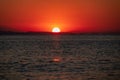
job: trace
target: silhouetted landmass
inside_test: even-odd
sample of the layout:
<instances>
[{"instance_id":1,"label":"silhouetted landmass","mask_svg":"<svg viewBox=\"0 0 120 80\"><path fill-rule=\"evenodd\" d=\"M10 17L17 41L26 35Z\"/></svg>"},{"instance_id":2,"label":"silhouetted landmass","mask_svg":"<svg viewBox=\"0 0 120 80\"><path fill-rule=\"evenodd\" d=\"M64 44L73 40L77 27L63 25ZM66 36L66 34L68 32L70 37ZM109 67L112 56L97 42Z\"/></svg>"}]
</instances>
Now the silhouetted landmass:
<instances>
[{"instance_id":1,"label":"silhouetted landmass","mask_svg":"<svg viewBox=\"0 0 120 80\"><path fill-rule=\"evenodd\" d=\"M19 32L5 31L0 31L0 35L120 35L120 33L114 33L116 32L110 33L87 33L73 32L61 32L57 33L49 32Z\"/></svg>"}]
</instances>

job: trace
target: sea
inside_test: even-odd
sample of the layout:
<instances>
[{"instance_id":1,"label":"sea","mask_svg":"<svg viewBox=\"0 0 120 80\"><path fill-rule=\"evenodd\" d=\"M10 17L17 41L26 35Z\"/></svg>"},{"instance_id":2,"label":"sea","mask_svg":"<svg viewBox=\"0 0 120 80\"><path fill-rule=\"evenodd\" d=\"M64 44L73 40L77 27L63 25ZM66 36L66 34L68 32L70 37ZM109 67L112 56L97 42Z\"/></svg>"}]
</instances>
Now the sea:
<instances>
[{"instance_id":1,"label":"sea","mask_svg":"<svg viewBox=\"0 0 120 80\"><path fill-rule=\"evenodd\" d=\"M1 35L0 38L0 80L120 80L120 35L61 35L57 34L55 35Z\"/></svg>"}]
</instances>

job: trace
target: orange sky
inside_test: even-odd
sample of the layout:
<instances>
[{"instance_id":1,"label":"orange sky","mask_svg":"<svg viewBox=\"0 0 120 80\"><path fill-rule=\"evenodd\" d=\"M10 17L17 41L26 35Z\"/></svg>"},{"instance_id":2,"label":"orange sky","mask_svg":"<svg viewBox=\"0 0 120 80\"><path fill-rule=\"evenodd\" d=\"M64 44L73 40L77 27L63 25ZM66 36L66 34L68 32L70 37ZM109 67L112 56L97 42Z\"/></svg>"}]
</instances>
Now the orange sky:
<instances>
[{"instance_id":1,"label":"orange sky","mask_svg":"<svg viewBox=\"0 0 120 80\"><path fill-rule=\"evenodd\" d=\"M52 28L57 26L61 28L61 31L66 32L70 31L89 32L119 32L120 30L120 1L118 0L0 0L0 25L1 25L0 29L3 30L22 31L51 31Z\"/></svg>"}]
</instances>

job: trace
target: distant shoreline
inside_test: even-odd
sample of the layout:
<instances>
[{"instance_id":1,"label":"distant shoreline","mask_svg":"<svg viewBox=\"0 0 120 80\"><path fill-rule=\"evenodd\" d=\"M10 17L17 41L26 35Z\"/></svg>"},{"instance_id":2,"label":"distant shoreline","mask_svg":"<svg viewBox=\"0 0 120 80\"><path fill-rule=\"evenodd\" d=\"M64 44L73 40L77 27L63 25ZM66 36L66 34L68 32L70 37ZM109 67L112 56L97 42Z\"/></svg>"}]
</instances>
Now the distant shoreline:
<instances>
[{"instance_id":1,"label":"distant shoreline","mask_svg":"<svg viewBox=\"0 0 120 80\"><path fill-rule=\"evenodd\" d=\"M71 32L61 32L57 33L49 32L0 32L0 35L120 35L120 33L85 33Z\"/></svg>"}]
</instances>

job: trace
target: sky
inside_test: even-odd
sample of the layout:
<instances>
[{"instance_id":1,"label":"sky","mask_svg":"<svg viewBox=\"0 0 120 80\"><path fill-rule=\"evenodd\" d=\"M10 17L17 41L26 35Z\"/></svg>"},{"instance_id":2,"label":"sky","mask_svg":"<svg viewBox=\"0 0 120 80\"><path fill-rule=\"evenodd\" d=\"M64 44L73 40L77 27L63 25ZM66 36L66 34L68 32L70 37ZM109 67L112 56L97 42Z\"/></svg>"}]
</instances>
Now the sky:
<instances>
[{"instance_id":1,"label":"sky","mask_svg":"<svg viewBox=\"0 0 120 80\"><path fill-rule=\"evenodd\" d=\"M51 31L53 27L58 27L60 28L62 32L67 32L74 31L82 33L91 32L102 32L100 33L107 32L120 32L120 0L0 0L0 31L20 31L24 32L33 31L45 31L49 32Z\"/></svg>"}]
</instances>

